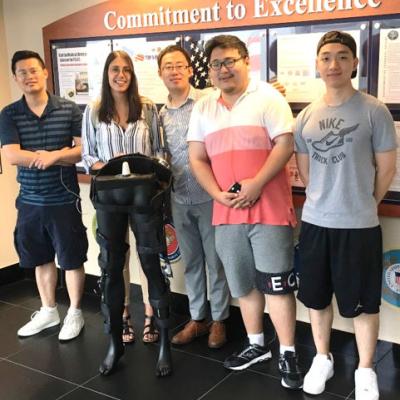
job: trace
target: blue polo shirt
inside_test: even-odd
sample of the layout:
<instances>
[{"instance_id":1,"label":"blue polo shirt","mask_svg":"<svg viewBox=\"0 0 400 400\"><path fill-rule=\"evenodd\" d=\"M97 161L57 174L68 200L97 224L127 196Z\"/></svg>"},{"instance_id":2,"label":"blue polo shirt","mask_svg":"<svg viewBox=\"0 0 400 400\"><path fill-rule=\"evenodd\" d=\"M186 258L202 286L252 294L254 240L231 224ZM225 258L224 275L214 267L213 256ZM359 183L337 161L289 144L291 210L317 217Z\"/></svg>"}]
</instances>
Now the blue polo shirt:
<instances>
[{"instance_id":1,"label":"blue polo shirt","mask_svg":"<svg viewBox=\"0 0 400 400\"><path fill-rule=\"evenodd\" d=\"M48 104L40 118L29 109L24 96L20 100L5 107L0 114L0 140L2 146L10 144L19 144L21 149L30 151L45 150L50 151L72 146L73 137L81 137L82 114L78 106L72 102L54 95L49 94ZM76 170L75 166L60 166L56 165L43 170L18 166L17 180L20 184L20 190L17 202L42 206L51 205L59 205L71 203L76 200L76 196L70 192L79 194L79 189Z\"/></svg>"}]
</instances>

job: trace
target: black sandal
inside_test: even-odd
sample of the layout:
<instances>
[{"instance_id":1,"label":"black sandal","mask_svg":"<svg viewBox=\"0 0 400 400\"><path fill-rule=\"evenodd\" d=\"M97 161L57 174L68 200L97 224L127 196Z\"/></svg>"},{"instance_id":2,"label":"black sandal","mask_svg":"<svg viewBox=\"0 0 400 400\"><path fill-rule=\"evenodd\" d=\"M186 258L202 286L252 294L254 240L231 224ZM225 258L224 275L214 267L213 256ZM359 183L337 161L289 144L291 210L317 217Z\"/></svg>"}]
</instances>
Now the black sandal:
<instances>
[{"instance_id":1,"label":"black sandal","mask_svg":"<svg viewBox=\"0 0 400 400\"><path fill-rule=\"evenodd\" d=\"M148 343L154 343L158 342L159 338L159 332L155 326L155 323L154 316L149 316L145 315L145 321L150 319L150 323L144 325L143 336L143 340L142 338L143 343L147 344Z\"/></svg>"},{"instance_id":2,"label":"black sandal","mask_svg":"<svg viewBox=\"0 0 400 400\"><path fill-rule=\"evenodd\" d=\"M132 325L130 322L131 318L129 314L127 316L123 316L122 321L122 340L124 344L127 344L134 343L136 338L134 330ZM125 336L128 336L128 339L124 339Z\"/></svg>"}]
</instances>

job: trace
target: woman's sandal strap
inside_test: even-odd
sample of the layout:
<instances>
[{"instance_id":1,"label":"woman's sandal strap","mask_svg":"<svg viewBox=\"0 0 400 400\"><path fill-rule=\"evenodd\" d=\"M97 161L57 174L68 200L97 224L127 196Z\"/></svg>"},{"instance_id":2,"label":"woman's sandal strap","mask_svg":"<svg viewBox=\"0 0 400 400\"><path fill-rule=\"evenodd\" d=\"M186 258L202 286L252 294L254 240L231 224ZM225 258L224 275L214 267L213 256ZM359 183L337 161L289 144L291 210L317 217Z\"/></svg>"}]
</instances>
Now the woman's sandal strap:
<instances>
[{"instance_id":1,"label":"woman's sandal strap","mask_svg":"<svg viewBox=\"0 0 400 400\"><path fill-rule=\"evenodd\" d=\"M143 330L143 342L146 343L154 343L158 341L159 339L159 332L155 326L155 321L154 316L149 316L145 315L145 319L151 320L149 324L145 324ZM154 338L151 340L147 340L144 338L149 336L150 335Z\"/></svg>"}]
</instances>

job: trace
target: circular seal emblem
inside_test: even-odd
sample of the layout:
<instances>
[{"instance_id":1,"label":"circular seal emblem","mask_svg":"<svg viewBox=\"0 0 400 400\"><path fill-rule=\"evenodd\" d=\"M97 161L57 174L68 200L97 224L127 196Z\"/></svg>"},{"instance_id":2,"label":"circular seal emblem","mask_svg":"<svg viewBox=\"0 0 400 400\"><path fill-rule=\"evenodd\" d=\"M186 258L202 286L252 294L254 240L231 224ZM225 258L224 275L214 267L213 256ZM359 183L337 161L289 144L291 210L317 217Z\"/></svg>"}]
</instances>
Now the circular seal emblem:
<instances>
[{"instance_id":1,"label":"circular seal emblem","mask_svg":"<svg viewBox=\"0 0 400 400\"><path fill-rule=\"evenodd\" d=\"M394 30L391 30L387 35L387 37L391 40L396 40L399 36L399 35L398 31Z\"/></svg>"},{"instance_id":2,"label":"circular seal emblem","mask_svg":"<svg viewBox=\"0 0 400 400\"><path fill-rule=\"evenodd\" d=\"M382 288L382 298L388 303L396 307L400 308L400 250L391 250L384 253L383 265Z\"/></svg>"},{"instance_id":3,"label":"circular seal emblem","mask_svg":"<svg viewBox=\"0 0 400 400\"><path fill-rule=\"evenodd\" d=\"M175 229L172 223L167 223L164 227L165 231L167 248L167 254L168 258L171 263L174 263L180 260L181 257L179 247Z\"/></svg>"}]
</instances>

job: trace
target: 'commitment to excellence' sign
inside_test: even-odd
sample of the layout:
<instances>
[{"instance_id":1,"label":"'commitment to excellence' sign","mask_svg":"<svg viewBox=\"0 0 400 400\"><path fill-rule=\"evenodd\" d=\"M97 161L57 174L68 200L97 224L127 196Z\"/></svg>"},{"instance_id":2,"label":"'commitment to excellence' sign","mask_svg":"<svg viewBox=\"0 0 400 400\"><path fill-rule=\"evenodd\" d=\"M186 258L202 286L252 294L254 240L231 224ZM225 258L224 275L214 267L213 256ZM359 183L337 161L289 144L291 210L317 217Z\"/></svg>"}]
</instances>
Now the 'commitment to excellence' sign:
<instances>
[{"instance_id":1,"label":"'commitment to excellence' sign","mask_svg":"<svg viewBox=\"0 0 400 400\"><path fill-rule=\"evenodd\" d=\"M395 15L400 13L400 0L189 0L148 0L144 1L124 0L109 0L85 9L52 23L43 29L45 37L52 40L83 37L87 38L98 37L108 37L130 35L141 35L151 33L166 33L196 30L209 30L256 26L266 26L284 24L341 20L352 18L379 17L386 15Z\"/></svg>"},{"instance_id":2,"label":"'commitment to excellence' sign","mask_svg":"<svg viewBox=\"0 0 400 400\"><path fill-rule=\"evenodd\" d=\"M341 13L345 12L350 13L358 10L379 9L385 0L255 0L251 3L230 0L226 2L215 2L214 4L202 7L178 8L161 5L153 10L139 13L122 13L115 9L106 12L103 19L104 27L110 31L153 27L188 26L186 25L197 26L201 24L214 23L217 28L219 21L230 21L233 25L238 21L246 20L253 23L263 23L259 20L263 18L291 17L295 20L300 16L310 16L317 13L323 20L324 14L335 14L337 18L342 18ZM147 3L149 10L152 2Z\"/></svg>"}]
</instances>

